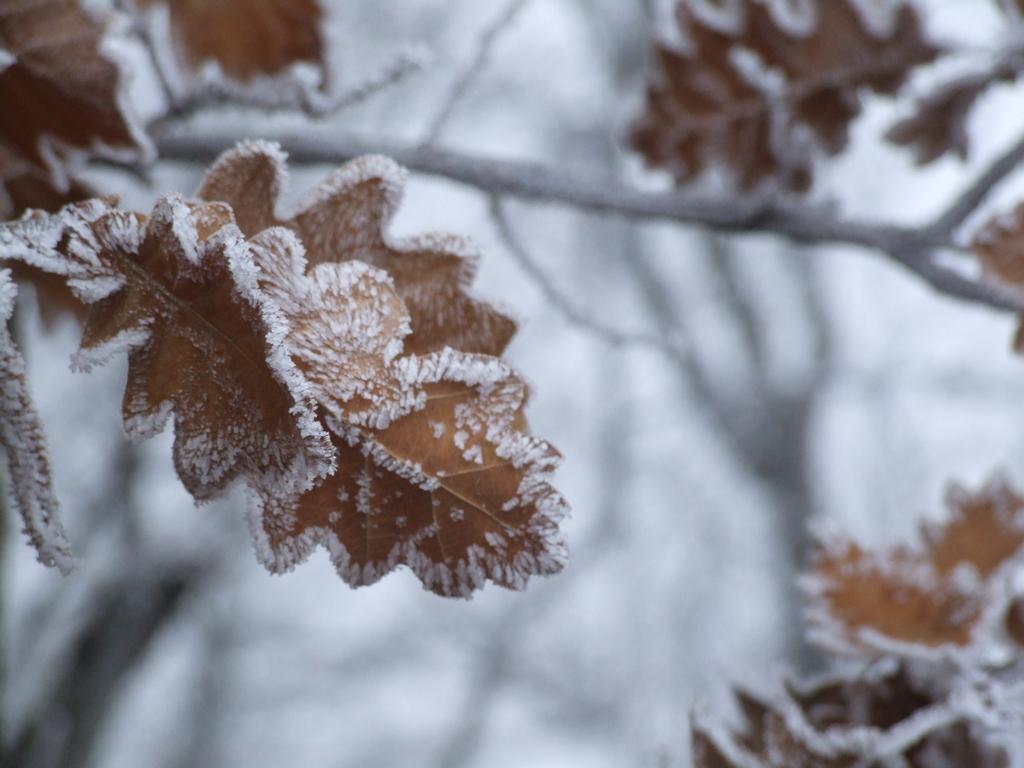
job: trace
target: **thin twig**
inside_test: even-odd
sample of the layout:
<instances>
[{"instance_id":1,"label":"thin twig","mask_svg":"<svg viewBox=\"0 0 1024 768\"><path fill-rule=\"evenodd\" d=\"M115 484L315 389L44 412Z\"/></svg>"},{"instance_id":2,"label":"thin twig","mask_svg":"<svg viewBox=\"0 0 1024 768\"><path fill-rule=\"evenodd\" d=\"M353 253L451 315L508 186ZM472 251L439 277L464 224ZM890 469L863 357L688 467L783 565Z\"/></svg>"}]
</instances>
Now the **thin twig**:
<instances>
[{"instance_id":1,"label":"thin twig","mask_svg":"<svg viewBox=\"0 0 1024 768\"><path fill-rule=\"evenodd\" d=\"M614 347L631 346L649 347L673 356L680 354L680 350L656 337L638 333L627 333L595 320L576 307L571 300L558 289L533 258L515 232L502 202L498 197L491 197L490 213L496 229L510 254L526 275L544 296L552 307L556 309L570 325L593 335Z\"/></svg>"},{"instance_id":2,"label":"thin twig","mask_svg":"<svg viewBox=\"0 0 1024 768\"><path fill-rule=\"evenodd\" d=\"M530 0L511 0L495 20L483 32L479 39L475 53L457 77L427 131L423 141L423 145L431 145L437 142L458 107L476 78L485 68L493 48L503 32L510 28L516 18Z\"/></svg>"},{"instance_id":3,"label":"thin twig","mask_svg":"<svg viewBox=\"0 0 1024 768\"><path fill-rule=\"evenodd\" d=\"M492 195L514 197L630 217L692 224L723 232L773 234L801 244L848 244L867 248L885 255L945 295L1005 311L1024 312L1024 299L1014 290L973 280L936 261L931 254L939 248L955 248L945 231L946 219L923 227L904 227L883 222L842 218L828 209L766 198L714 198L681 191L649 192L627 186L614 178L526 162L486 158L434 147L405 145L381 140L367 140L314 129L299 136L284 133L263 138L279 141L297 163L337 163L365 154L385 154L413 170L469 185ZM244 137L236 133L213 132L196 135L162 137L157 143L162 159L205 164ZM997 181L1008 173L1005 156L983 175L982 183ZM969 197L950 206L958 211L976 203L978 182L969 189Z\"/></svg>"},{"instance_id":4,"label":"thin twig","mask_svg":"<svg viewBox=\"0 0 1024 768\"><path fill-rule=\"evenodd\" d=\"M931 229L939 239L952 237L957 229L984 201L995 187L1019 167L1024 158L1024 136L1021 137L992 162L988 168L965 190L957 198L935 222Z\"/></svg>"},{"instance_id":5,"label":"thin twig","mask_svg":"<svg viewBox=\"0 0 1024 768\"><path fill-rule=\"evenodd\" d=\"M400 52L380 69L362 81L344 90L325 93L296 81L294 97L281 102L261 100L260 88L226 81L207 82L183 99L171 100L168 110L148 125L152 134L164 133L199 112L221 107L240 107L275 111L295 111L317 120L355 106L398 84L426 67L433 59L433 52L421 45L414 45Z\"/></svg>"}]
</instances>

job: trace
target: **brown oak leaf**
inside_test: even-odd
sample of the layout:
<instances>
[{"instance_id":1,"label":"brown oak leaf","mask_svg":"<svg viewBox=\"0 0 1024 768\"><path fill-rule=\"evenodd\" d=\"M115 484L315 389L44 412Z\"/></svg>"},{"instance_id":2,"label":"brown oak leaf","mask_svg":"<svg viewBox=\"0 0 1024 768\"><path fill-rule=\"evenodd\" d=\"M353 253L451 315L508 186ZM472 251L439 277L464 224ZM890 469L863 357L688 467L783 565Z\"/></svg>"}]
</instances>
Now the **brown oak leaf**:
<instances>
[{"instance_id":1,"label":"brown oak leaf","mask_svg":"<svg viewBox=\"0 0 1024 768\"><path fill-rule=\"evenodd\" d=\"M969 140L967 121L975 104L991 87L1000 82L1011 83L1017 80L1024 65L1019 55L1007 56L992 69L981 73L966 74L944 83L916 103L912 114L893 125L885 135L889 142L913 150L917 165L926 165L952 152L962 160L968 158Z\"/></svg>"},{"instance_id":2,"label":"brown oak leaf","mask_svg":"<svg viewBox=\"0 0 1024 768\"><path fill-rule=\"evenodd\" d=\"M20 208L36 206L38 195L48 200L51 194L66 195L72 187L64 166L72 154L89 153L130 161L149 155L149 143L126 107L120 68L105 52L105 19L94 9L86 9L79 0L0 0L0 187L0 220L16 216Z\"/></svg>"},{"instance_id":3,"label":"brown oak leaf","mask_svg":"<svg viewBox=\"0 0 1024 768\"><path fill-rule=\"evenodd\" d=\"M966 124L970 111L989 85L988 78L967 78L951 84L918 101L913 114L892 126L886 134L886 139L894 144L913 149L917 165L928 165L951 151L962 160L967 158L969 145Z\"/></svg>"},{"instance_id":4,"label":"brown oak leaf","mask_svg":"<svg viewBox=\"0 0 1024 768\"><path fill-rule=\"evenodd\" d=\"M97 193L85 183L71 178L66 189L61 191L45 171L0 147L0 220L17 218L30 208L55 213L66 204L96 197ZM47 327L52 327L58 318L69 314L79 321L84 320L85 308L74 296L62 277L19 262L12 262L9 267L18 284L31 284L43 320Z\"/></svg>"},{"instance_id":5,"label":"brown oak leaf","mask_svg":"<svg viewBox=\"0 0 1024 768\"><path fill-rule=\"evenodd\" d=\"M138 0L139 7L146 10L159 5L166 8L170 18L171 33L176 57L183 69L194 74L206 63L213 62L232 80L243 83L280 74L297 64L310 64L323 74L322 8L317 0L143 0Z\"/></svg>"},{"instance_id":6,"label":"brown oak leaf","mask_svg":"<svg viewBox=\"0 0 1024 768\"><path fill-rule=\"evenodd\" d=\"M978 641L979 632L988 628L993 611L1004 615L1009 597L1000 571L1015 559L1024 542L1024 501L1002 480L994 480L975 495L953 486L947 501L951 514L943 525L924 528L919 546L901 546L882 553L870 553L850 541L834 541L821 546L815 556L811 591L816 605L812 614L819 636L828 644L893 652L890 640L924 649L941 646L964 647ZM895 652L910 651L908 645Z\"/></svg>"},{"instance_id":7,"label":"brown oak leaf","mask_svg":"<svg viewBox=\"0 0 1024 768\"><path fill-rule=\"evenodd\" d=\"M996 279L1019 291L1024 290L1024 205L1020 205L1013 211L999 215L993 218L977 232L971 244L971 248L981 264L983 270ZM1024 322L1018 328L1012 342L1014 349L1018 352L1024 352Z\"/></svg>"},{"instance_id":8,"label":"brown oak leaf","mask_svg":"<svg viewBox=\"0 0 1024 768\"><path fill-rule=\"evenodd\" d=\"M52 485L52 477L43 428L30 396L24 360L15 345L7 326L14 310L15 289L9 270L0 270L0 439L6 459L6 483L12 506L22 519L24 531L35 548L41 563L56 567L65 575L73 568L74 560L59 515L59 507Z\"/></svg>"},{"instance_id":9,"label":"brown oak leaf","mask_svg":"<svg viewBox=\"0 0 1024 768\"><path fill-rule=\"evenodd\" d=\"M801 17L763 0L741 0L731 4L733 13L726 19L708 3L684 0L677 5L679 24L688 43L688 50L678 50L667 44L656 45L654 74L647 90L646 111L633 127L631 142L651 166L669 171L684 184L714 165L728 168L744 191L768 180L793 191L805 191L811 184L813 144L834 156L846 147L851 122L860 113L862 89L886 95L899 89L912 69L935 59L938 50L924 38L918 16L911 6L900 6L886 29L876 28L850 0L807 3ZM802 138L805 134L813 137L811 144Z\"/></svg>"},{"instance_id":10,"label":"brown oak leaf","mask_svg":"<svg viewBox=\"0 0 1024 768\"><path fill-rule=\"evenodd\" d=\"M197 193L202 199L226 202L235 210L239 227L250 237L271 226L283 226L293 230L302 242L310 265L356 260L382 269L389 274L411 317L412 332L404 341L405 352L420 354L449 346L463 351L500 355L517 329L512 320L488 304L471 296L468 289L475 275L477 256L471 245L459 236L436 234L400 239L389 236L386 229L400 202L405 175L403 170L388 158L373 156L357 159L339 168L300 201L291 213L277 211L278 199L286 183L285 157L277 145L264 142L246 142L223 155L211 168Z\"/></svg>"},{"instance_id":11,"label":"brown oak leaf","mask_svg":"<svg viewBox=\"0 0 1024 768\"><path fill-rule=\"evenodd\" d=\"M120 351L129 351L129 370L123 407L126 432L135 439L160 432L172 412L175 418L174 462L183 484L198 501L220 494L235 478L243 477L257 487L294 488L298 492L331 470L334 456L305 384L284 349L279 312L258 289L252 256L227 207L221 204L192 204L172 196L159 200L150 219L110 208L99 200L72 205L53 217L37 212L0 232L0 257L15 258L66 276L80 298L92 305L76 362L84 370Z\"/></svg>"},{"instance_id":12,"label":"brown oak leaf","mask_svg":"<svg viewBox=\"0 0 1024 768\"><path fill-rule=\"evenodd\" d=\"M488 580L509 588L523 588L531 575L556 573L564 565L564 549L557 528L566 507L547 479L560 457L547 443L528 436L522 411L527 391L520 379L497 358L447 348L429 354L400 356L403 338L410 332L409 318L386 273L359 262L323 262L307 273L303 246L291 230L271 227L252 240L262 290L277 302L288 322L288 347L326 416L339 458L339 471L299 498L268 495L253 521L262 559L273 570L288 570L323 543L343 580L356 587L373 583L400 565L407 565L429 589L441 595L468 597Z\"/></svg>"},{"instance_id":13,"label":"brown oak leaf","mask_svg":"<svg viewBox=\"0 0 1024 768\"><path fill-rule=\"evenodd\" d=\"M742 719L740 727L730 733L713 732L704 725L693 729L694 758L698 768L758 765L767 768L879 768L892 763L919 768L935 765L969 765L981 768L1006 768L1008 755L995 736L956 707L948 690L927 676L914 676L907 666L885 659L864 668L836 673L809 683L787 684L783 693L771 701L740 690L735 692Z\"/></svg>"}]
</instances>

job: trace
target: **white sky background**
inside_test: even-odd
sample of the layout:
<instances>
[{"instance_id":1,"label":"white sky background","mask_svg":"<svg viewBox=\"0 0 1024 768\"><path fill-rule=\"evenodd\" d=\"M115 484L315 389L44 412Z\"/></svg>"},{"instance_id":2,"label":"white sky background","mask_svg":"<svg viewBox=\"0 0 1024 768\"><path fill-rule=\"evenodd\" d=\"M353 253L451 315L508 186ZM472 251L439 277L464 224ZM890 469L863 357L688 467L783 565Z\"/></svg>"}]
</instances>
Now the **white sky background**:
<instances>
[{"instance_id":1,"label":"white sky background","mask_svg":"<svg viewBox=\"0 0 1024 768\"><path fill-rule=\"evenodd\" d=\"M268 576L252 557L238 498L196 509L172 474L169 434L147 444L132 499L141 513L133 537L90 534L121 437L118 413L123 365L84 376L66 372L78 333L68 324L49 334L24 315L29 375L52 440L58 488L72 538L87 564L67 581L39 566L15 529L8 538L5 614L11 680L5 707L12 718L24 711L61 640L103 579L115 577L130 548L157 559L205 547L223 553L223 570L160 637L119 701L97 766L175 766L202 716L206 765L329 767L435 765L462 755L471 766L685 766L688 712L694 704L724 715L730 681L767 689L784 661L779 531L763 487L737 468L696 414L667 361L657 351L616 347L567 323L505 250L478 192L413 174L395 228L400 235L444 229L473 237L483 249L477 292L511 308L524 322L508 356L532 383L531 425L566 454L558 483L575 510L567 526L574 561L564 574L516 595L490 586L470 602L445 601L423 591L412 574L402 571L355 592L337 578L323 552L289 576ZM939 297L886 260L851 249L794 250L769 238L739 238L745 289L771 339L772 376L798 384L807 363L807 333L791 302L790 259L809 258L815 262L838 352L813 420L815 496L820 513L868 542L910 535L918 515L938 516L947 480L976 485L1000 468L1024 484L1024 422L1016 403L1024 387L1024 360L1009 355L1012 319ZM534 0L499 44L439 143L471 153L606 170L604 140L621 136L641 102L641 83L615 84L607 62L611 34L626 36L636 57L646 54L640 15L618 0ZM704 238L668 223L627 229L613 218L511 203L520 236L559 290L587 315L627 332L656 333L645 299L623 264L632 257L649 259L716 368L719 386L735 387L742 374L732 329L708 280ZM330 118L339 130L415 143L501 3L346 0L330 17L335 71L341 82L359 82L409 43L426 42L438 57L425 71L361 107ZM917 173L906 155L877 140L896 113L890 105L870 99L848 155L819 171L817 193L858 216L911 222L926 219L1024 128L1019 88L998 86L971 118L974 154L966 165L950 159ZM982 59L999 32L981 0L933 0L934 29ZM95 176L124 194L125 203L147 209L159 191L193 191L200 169L159 169L154 190L108 171ZM264 116L220 114L195 125L233 125L255 138ZM1000 190L988 208L1012 206L1024 187L1019 179ZM328 169L292 173L292 192L300 192ZM61 607L40 632L32 618L51 603ZM620 153L631 174L651 184L628 153ZM279 116L266 125L294 124Z\"/></svg>"}]
</instances>

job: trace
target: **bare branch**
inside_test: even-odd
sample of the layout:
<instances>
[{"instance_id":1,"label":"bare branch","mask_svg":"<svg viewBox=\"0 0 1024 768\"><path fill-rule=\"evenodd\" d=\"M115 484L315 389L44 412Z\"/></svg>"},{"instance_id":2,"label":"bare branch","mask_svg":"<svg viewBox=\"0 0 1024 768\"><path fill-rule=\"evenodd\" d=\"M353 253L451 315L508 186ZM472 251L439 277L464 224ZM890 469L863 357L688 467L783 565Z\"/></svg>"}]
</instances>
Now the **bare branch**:
<instances>
[{"instance_id":1,"label":"bare branch","mask_svg":"<svg viewBox=\"0 0 1024 768\"><path fill-rule=\"evenodd\" d=\"M555 309L563 316L568 323L601 339L614 347L633 345L652 347L671 356L681 353L677 349L653 336L623 332L610 325L601 324L580 310L555 286L529 253L515 232L500 198L492 197L490 207L491 216L497 230L509 253L527 276Z\"/></svg>"},{"instance_id":2,"label":"bare branch","mask_svg":"<svg viewBox=\"0 0 1024 768\"><path fill-rule=\"evenodd\" d=\"M264 103L260 101L258 92L248 87L236 86L228 81L221 83L207 83L183 99L169 98L169 109L149 124L150 132L157 134L168 130L199 112L221 107L246 107L274 111L297 111L311 118L322 118L353 107L386 90L425 68L433 59L433 52L421 45L414 45L400 52L379 70L353 86L333 93L323 93L313 88L298 90L294 101Z\"/></svg>"},{"instance_id":3,"label":"bare branch","mask_svg":"<svg viewBox=\"0 0 1024 768\"><path fill-rule=\"evenodd\" d=\"M909 227L842 217L829 210L764 197L736 198L714 198L681 191L650 192L632 188L610 176L544 166L536 163L485 158L438 148L368 140L310 129L300 136L284 134L263 137L280 142L296 163L337 163L365 154L386 154L410 169L472 186L491 195L515 197L536 202L557 203L581 209L636 218L671 221L702 226L722 232L773 234L801 244L842 244L859 246L882 253L947 296L1002 310L1024 312L1024 298L1012 290L972 280L935 260L934 250L954 247L944 229L946 220L922 227ZM161 158L205 164L243 137L232 133L207 133L198 135L164 137L157 142ZM986 178L1003 178L995 171L982 174Z\"/></svg>"},{"instance_id":4,"label":"bare branch","mask_svg":"<svg viewBox=\"0 0 1024 768\"><path fill-rule=\"evenodd\" d=\"M965 190L953 202L941 216L937 218L932 228L938 238L951 238L955 231L984 201L995 187L1019 167L1024 158L1024 136L1022 136L1002 154Z\"/></svg>"},{"instance_id":5,"label":"bare branch","mask_svg":"<svg viewBox=\"0 0 1024 768\"><path fill-rule=\"evenodd\" d=\"M426 133L423 144L431 145L437 142L473 82L486 65L494 46L504 31L510 27L530 0L511 0L500 14L483 32L479 39L475 53L457 77Z\"/></svg>"}]
</instances>

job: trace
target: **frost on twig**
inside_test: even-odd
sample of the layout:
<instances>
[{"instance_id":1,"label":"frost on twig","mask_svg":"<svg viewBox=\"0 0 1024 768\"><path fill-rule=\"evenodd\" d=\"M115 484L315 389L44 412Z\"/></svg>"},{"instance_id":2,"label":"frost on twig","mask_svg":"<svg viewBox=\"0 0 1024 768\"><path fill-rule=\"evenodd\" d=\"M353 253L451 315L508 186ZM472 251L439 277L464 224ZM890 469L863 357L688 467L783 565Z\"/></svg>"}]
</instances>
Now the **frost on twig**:
<instances>
[{"instance_id":1,"label":"frost on twig","mask_svg":"<svg viewBox=\"0 0 1024 768\"><path fill-rule=\"evenodd\" d=\"M57 568L66 575L73 569L74 559L59 516L59 505L52 486L52 476L44 432L29 393L24 360L15 345L7 325L13 315L16 290L9 270L0 270L0 409L0 441L3 445L6 460L8 496L15 511L20 515L25 533L37 551L40 562Z\"/></svg>"}]
</instances>

